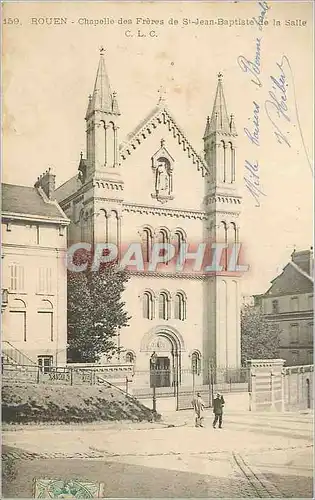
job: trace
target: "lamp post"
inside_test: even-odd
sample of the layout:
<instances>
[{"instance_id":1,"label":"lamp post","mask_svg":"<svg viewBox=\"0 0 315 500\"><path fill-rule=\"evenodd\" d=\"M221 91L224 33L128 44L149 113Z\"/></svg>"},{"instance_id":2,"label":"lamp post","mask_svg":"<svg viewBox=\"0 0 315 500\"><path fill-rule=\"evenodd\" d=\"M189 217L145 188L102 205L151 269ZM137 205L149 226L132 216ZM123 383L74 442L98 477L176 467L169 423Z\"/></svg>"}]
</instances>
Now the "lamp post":
<instances>
[{"instance_id":1,"label":"lamp post","mask_svg":"<svg viewBox=\"0 0 315 500\"><path fill-rule=\"evenodd\" d=\"M152 375L153 396L153 412L156 413L156 376L155 369L157 360L157 356L155 352L154 351L151 357L151 363L153 377Z\"/></svg>"}]
</instances>

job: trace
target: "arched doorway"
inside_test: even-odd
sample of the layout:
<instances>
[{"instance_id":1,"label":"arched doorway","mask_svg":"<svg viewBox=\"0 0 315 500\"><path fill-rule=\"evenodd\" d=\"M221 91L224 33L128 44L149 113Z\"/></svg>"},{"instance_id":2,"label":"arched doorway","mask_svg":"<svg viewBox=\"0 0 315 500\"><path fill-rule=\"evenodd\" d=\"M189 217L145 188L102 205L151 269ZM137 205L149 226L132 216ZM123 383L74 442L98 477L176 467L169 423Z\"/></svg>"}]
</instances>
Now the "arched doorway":
<instances>
[{"instance_id":1,"label":"arched doorway","mask_svg":"<svg viewBox=\"0 0 315 500\"><path fill-rule=\"evenodd\" d=\"M183 350L183 341L180 335L172 329L166 327L161 329L157 328L145 334L142 343L142 350L145 350L150 355L148 368L150 371L150 387L175 387L181 382L181 353ZM152 361L152 356L154 353L154 364Z\"/></svg>"}]
</instances>

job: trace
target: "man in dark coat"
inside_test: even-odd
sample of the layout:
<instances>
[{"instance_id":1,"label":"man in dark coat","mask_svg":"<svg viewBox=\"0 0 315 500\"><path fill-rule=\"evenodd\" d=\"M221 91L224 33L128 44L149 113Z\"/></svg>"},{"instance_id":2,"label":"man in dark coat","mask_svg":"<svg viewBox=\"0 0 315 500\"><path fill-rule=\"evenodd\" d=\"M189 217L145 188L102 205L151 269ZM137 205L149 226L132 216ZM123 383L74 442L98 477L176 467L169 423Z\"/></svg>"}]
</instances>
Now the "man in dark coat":
<instances>
[{"instance_id":1,"label":"man in dark coat","mask_svg":"<svg viewBox=\"0 0 315 500\"><path fill-rule=\"evenodd\" d=\"M219 420L219 428L222 428L223 406L224 407L225 402L223 396L219 393L217 393L216 397L213 402L213 412L215 416L213 423L213 428L216 428L216 425Z\"/></svg>"}]
</instances>

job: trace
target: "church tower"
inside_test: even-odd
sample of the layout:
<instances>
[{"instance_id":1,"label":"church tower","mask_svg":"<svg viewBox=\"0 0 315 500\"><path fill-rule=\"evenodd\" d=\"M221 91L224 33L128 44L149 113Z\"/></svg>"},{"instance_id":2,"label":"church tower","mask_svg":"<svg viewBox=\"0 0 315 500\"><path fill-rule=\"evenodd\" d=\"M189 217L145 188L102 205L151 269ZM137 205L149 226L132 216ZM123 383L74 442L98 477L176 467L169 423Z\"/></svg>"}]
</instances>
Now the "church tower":
<instances>
[{"instance_id":1,"label":"church tower","mask_svg":"<svg viewBox=\"0 0 315 500\"><path fill-rule=\"evenodd\" d=\"M111 90L105 62L105 50L101 47L99 62L93 92L89 97L89 101L85 118L86 122L86 159L81 153L81 160L79 166L79 178L82 184L80 192L85 191L84 199L83 218L81 225L84 229L82 239L90 243L112 243L120 246L121 219L123 182L121 178L118 135L120 114L116 92Z\"/></svg>"},{"instance_id":2,"label":"church tower","mask_svg":"<svg viewBox=\"0 0 315 500\"><path fill-rule=\"evenodd\" d=\"M237 135L233 115L228 115L222 81L223 75L219 73L216 93L211 118L208 117L203 139L204 143L205 159L208 166L209 174L206 178L205 209L207 216L207 234L211 242L227 246L239 242L239 219L241 207L240 185L238 179L236 167L236 147ZM206 297L212 297L207 309L207 330L205 342L205 350L212 365L218 368L240 368L240 277L237 273L229 271L230 250L224 247L221 263L222 269L216 271L209 279L206 286Z\"/></svg>"}]
</instances>

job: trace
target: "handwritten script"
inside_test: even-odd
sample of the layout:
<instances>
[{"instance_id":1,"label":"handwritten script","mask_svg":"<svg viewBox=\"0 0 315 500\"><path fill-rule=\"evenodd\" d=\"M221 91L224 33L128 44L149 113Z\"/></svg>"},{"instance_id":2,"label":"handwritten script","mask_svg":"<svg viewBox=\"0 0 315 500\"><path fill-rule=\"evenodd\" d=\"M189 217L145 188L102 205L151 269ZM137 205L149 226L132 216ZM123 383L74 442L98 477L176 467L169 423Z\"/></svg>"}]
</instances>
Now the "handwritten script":
<instances>
[{"instance_id":1,"label":"handwritten script","mask_svg":"<svg viewBox=\"0 0 315 500\"><path fill-rule=\"evenodd\" d=\"M251 78L250 82L254 84L257 90L262 87L261 70L261 62L262 36L255 38L255 50L254 55L249 58L242 55L238 57L237 62L242 71L248 74ZM245 160L245 173L244 177L245 185L256 202L255 206L260 207L260 195L267 196L263 192L260 185L259 166L258 161L253 161ZM251 144L256 147L261 145L260 134L260 118L261 106L256 98L253 102L253 109L251 118L248 119L251 124L244 128L244 132ZM261 32L266 23L266 14L271 7L264 1L258 3L260 10L258 18L253 18Z\"/></svg>"},{"instance_id":2,"label":"handwritten script","mask_svg":"<svg viewBox=\"0 0 315 500\"><path fill-rule=\"evenodd\" d=\"M279 70L277 76L271 76L270 78L272 82L272 89L269 93L270 99L266 100L265 105L265 110L268 118L272 124L274 129L274 133L277 139L277 142L281 144L285 144L289 147L291 147L288 136L289 136L289 132L285 128L288 122L291 122L288 112L287 93L288 86L285 68L289 70L289 62L287 56L283 55L280 64L278 61L276 65Z\"/></svg>"}]
</instances>

